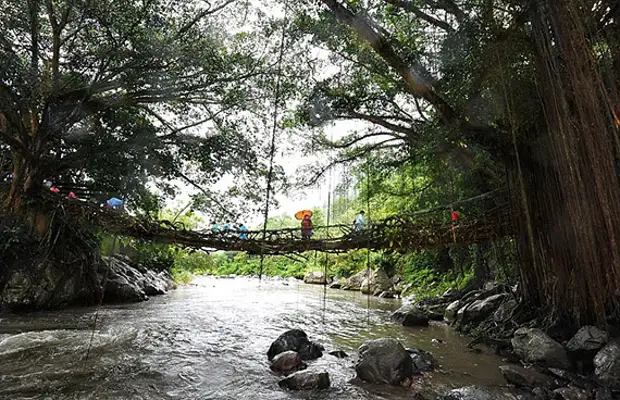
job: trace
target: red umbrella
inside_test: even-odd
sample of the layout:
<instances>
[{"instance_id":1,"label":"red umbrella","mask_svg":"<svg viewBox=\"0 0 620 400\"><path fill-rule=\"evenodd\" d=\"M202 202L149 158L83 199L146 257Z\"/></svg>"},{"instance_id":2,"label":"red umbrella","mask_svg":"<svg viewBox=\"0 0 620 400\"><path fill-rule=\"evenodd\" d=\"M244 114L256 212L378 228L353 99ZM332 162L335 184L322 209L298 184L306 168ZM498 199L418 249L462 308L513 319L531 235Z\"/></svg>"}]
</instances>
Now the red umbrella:
<instances>
[{"instance_id":1,"label":"red umbrella","mask_svg":"<svg viewBox=\"0 0 620 400\"><path fill-rule=\"evenodd\" d=\"M295 215L295 218L298 220L302 220L306 215L310 217L313 215L312 211L310 210L300 210L302 211L298 211Z\"/></svg>"}]
</instances>

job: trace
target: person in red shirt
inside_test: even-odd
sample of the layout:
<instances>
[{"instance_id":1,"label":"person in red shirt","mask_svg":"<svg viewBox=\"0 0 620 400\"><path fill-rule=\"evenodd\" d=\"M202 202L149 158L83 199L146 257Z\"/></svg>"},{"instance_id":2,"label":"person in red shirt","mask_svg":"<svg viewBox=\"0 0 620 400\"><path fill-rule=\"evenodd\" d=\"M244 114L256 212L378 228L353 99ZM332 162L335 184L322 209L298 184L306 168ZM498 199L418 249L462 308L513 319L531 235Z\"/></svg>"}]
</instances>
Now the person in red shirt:
<instances>
[{"instance_id":1,"label":"person in red shirt","mask_svg":"<svg viewBox=\"0 0 620 400\"><path fill-rule=\"evenodd\" d=\"M450 228L453 237L453 241L456 243L457 241L455 229L455 225L457 225L460 218L460 213L452 208L451 211L451 218L452 222Z\"/></svg>"},{"instance_id":2,"label":"person in red shirt","mask_svg":"<svg viewBox=\"0 0 620 400\"><path fill-rule=\"evenodd\" d=\"M453 223L457 223L460 218L460 214L456 210L452 209L451 214L451 218Z\"/></svg>"},{"instance_id":3,"label":"person in red shirt","mask_svg":"<svg viewBox=\"0 0 620 400\"><path fill-rule=\"evenodd\" d=\"M312 229L313 225L309 215L305 215L302 220L301 223L301 230L302 238L305 239L310 239L310 238L312 234Z\"/></svg>"}]
</instances>

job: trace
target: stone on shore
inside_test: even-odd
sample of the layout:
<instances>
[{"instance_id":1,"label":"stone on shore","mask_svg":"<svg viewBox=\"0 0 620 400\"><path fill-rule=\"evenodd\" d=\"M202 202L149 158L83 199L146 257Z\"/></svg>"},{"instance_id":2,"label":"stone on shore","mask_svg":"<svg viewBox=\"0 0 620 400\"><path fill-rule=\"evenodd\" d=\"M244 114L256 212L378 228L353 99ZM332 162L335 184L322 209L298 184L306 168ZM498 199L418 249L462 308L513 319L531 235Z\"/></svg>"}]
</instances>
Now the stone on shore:
<instances>
[{"instance_id":1,"label":"stone on shore","mask_svg":"<svg viewBox=\"0 0 620 400\"><path fill-rule=\"evenodd\" d=\"M595 373L595 378L598 383L611 389L614 390L620 391L620 343L617 341L612 341L600 350L596 355L594 359Z\"/></svg>"},{"instance_id":2,"label":"stone on shore","mask_svg":"<svg viewBox=\"0 0 620 400\"><path fill-rule=\"evenodd\" d=\"M511 342L516 355L527 362L536 363L551 367L555 367L563 369L569 369L571 365L566 352L562 345L558 343L545 334L542 330L535 328L520 328L515 333Z\"/></svg>"}]
</instances>

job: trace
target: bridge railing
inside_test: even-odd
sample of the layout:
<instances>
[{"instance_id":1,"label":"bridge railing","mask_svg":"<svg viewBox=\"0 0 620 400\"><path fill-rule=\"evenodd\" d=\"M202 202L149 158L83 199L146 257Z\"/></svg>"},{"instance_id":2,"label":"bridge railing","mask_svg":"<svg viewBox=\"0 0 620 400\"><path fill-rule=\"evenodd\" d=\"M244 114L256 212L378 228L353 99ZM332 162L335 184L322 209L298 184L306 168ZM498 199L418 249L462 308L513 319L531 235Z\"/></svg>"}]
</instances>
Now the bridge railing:
<instances>
[{"instance_id":1,"label":"bridge railing","mask_svg":"<svg viewBox=\"0 0 620 400\"><path fill-rule=\"evenodd\" d=\"M482 216L467 215L454 225L445 210L441 210L433 216L394 216L378 221L369 221L360 232L356 231L353 224L340 224L313 227L314 235L309 239L304 239L301 234L301 227L268 230L264 233L260 230L219 232L214 234L208 230L196 231L188 229L181 222L160 221L132 215L121 211L102 208L98 203L81 200L74 200L49 192L41 193L40 199L46 203L48 208L60 212L77 222L88 221L92 225L113 233L196 248L244 251L255 253L276 254L314 250L327 251L345 251L362 248L406 251L425 247L455 243L464 244L473 243L494 238L509 233L510 225L509 207L505 204L486 210Z\"/></svg>"}]
</instances>

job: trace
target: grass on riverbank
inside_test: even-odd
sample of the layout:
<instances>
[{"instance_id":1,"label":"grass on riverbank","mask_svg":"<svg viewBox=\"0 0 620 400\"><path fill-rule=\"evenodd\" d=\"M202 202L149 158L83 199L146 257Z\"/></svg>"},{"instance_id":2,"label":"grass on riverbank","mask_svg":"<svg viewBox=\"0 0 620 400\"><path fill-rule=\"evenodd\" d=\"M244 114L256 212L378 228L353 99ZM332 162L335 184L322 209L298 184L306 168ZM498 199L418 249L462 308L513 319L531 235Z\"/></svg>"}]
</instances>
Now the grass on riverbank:
<instances>
[{"instance_id":1,"label":"grass on riverbank","mask_svg":"<svg viewBox=\"0 0 620 400\"><path fill-rule=\"evenodd\" d=\"M335 255L327 255L320 253L305 254L294 259L282 256L265 256L262 273L266 276L294 277L300 279L312 271L323 271L327 262L329 276L338 277L349 277L362 270L370 263L370 267L383 269L389 276L398 275L402 282L401 287L408 286L407 294L414 294L419 297L433 296L442 293L451 288L462 288L472 275L470 267L462 272L449 271L441 274L432 267L431 257L426 254L390 255L374 252L369 253L364 250ZM174 265L171 270L175 282L182 284L190 283L197 275L209 274L218 275L258 275L260 271L260 257L241 253L228 253L208 254L201 252L190 253L183 251L176 254Z\"/></svg>"}]
</instances>

